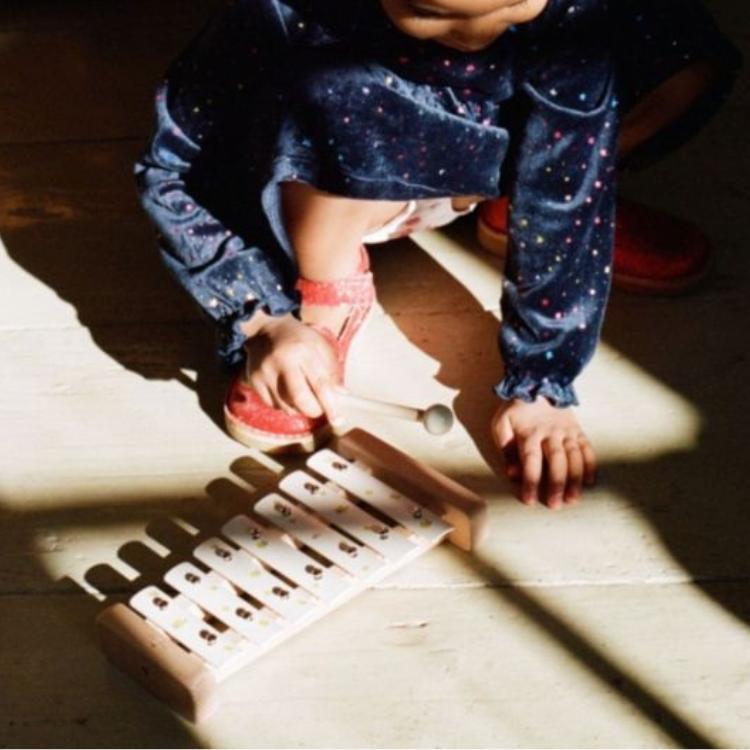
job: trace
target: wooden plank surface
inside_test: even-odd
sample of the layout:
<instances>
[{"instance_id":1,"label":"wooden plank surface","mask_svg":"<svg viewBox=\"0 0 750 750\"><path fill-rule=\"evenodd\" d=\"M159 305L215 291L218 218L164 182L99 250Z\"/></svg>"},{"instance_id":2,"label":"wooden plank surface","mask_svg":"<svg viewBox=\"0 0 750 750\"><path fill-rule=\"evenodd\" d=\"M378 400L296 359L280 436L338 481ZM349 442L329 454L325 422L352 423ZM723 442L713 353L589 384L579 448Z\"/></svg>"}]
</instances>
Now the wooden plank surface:
<instances>
[{"instance_id":1,"label":"wooden plank surface","mask_svg":"<svg viewBox=\"0 0 750 750\"><path fill-rule=\"evenodd\" d=\"M748 152L740 152L748 99L747 81L700 139L648 176L628 176L625 188L699 221L718 246L718 270L704 289L680 301L613 297L601 349L581 380L582 418L601 454L602 482L579 508L561 515L519 506L499 468L486 426L496 403L489 387L500 377L496 347L499 264L473 247L473 220L416 239L373 250L381 308L356 350L351 385L361 392L414 404L453 403L460 425L442 439L427 438L418 427L370 417L365 426L483 494L490 502L490 538L474 557L441 547L262 661L226 688L227 707L205 728L187 727L106 665L92 639L96 596L124 595L186 553L194 538L169 518L186 519L205 534L248 501L243 476L256 486L271 486L272 472L222 433L219 412L225 380L213 365L211 332L162 269L132 186L131 165L149 129L152 87L167 63L202 23L216 1L13 2L0 6L0 504L0 746L333 746L740 746L748 744L749 563L743 447L748 441L746 386L750 373L743 333L750 321L746 220ZM714 4L741 40L748 40L747 17L739 3Z\"/></svg>"},{"instance_id":2,"label":"wooden plank surface","mask_svg":"<svg viewBox=\"0 0 750 750\"><path fill-rule=\"evenodd\" d=\"M224 686L225 707L201 728L189 728L106 663L92 640L90 622L97 605L82 595L6 596L0 628L0 669L16 677L0 694L0 744L11 746L142 747L207 746L236 747L484 747L629 746L680 747L695 745L744 746L749 742L747 709L750 638L746 628L714 606L706 605L702 591L685 586L579 587L525 590L479 589L452 592L423 590L369 592L272 653ZM716 584L725 589L723 596L747 604L745 585ZM713 648L695 649L701 642Z\"/></svg>"},{"instance_id":3,"label":"wooden plank surface","mask_svg":"<svg viewBox=\"0 0 750 750\"><path fill-rule=\"evenodd\" d=\"M219 2L213 0L185 3L177 0L161 3L150 3L145 0L92 3L85 2L59 3L33 1L28 3L15 2L5 3L0 11L0 69L7 71L0 86L0 143L88 140L94 138L126 138L146 134L152 120L152 96L155 85L168 63L205 22Z\"/></svg>"},{"instance_id":4,"label":"wooden plank surface","mask_svg":"<svg viewBox=\"0 0 750 750\"><path fill-rule=\"evenodd\" d=\"M143 139L132 142L112 142L77 144L51 144L0 146L0 189L4 197L0 211L0 231L7 255L20 267L15 273L5 274L0 282L0 292L6 301L0 313L0 328L55 327L81 323L96 331L98 324L158 323L198 319L195 311L171 280L158 257L153 229L138 205L132 174L133 162L143 146ZM69 304L53 306L53 293Z\"/></svg>"}]
</instances>

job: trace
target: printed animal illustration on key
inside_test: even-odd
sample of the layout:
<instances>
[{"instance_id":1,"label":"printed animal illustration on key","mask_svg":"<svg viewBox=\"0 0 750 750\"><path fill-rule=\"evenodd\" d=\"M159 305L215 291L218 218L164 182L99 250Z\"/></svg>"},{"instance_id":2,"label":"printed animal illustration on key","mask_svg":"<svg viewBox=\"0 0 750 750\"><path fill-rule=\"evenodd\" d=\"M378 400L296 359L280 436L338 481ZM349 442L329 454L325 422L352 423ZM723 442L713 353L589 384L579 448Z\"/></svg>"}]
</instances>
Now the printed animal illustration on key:
<instances>
[{"instance_id":1,"label":"printed animal illustration on key","mask_svg":"<svg viewBox=\"0 0 750 750\"><path fill-rule=\"evenodd\" d=\"M279 480L276 491L258 496L245 513L224 522L219 535L201 541L193 550L193 560L180 562L164 573L163 584L147 586L134 594L127 604L112 604L97 617L101 645L110 659L185 717L198 722L217 708L219 684L255 659L446 539L469 551L483 532L486 509L484 501L457 483L366 432L357 428L335 439L331 446L311 455L304 470L291 471Z\"/></svg>"}]
</instances>

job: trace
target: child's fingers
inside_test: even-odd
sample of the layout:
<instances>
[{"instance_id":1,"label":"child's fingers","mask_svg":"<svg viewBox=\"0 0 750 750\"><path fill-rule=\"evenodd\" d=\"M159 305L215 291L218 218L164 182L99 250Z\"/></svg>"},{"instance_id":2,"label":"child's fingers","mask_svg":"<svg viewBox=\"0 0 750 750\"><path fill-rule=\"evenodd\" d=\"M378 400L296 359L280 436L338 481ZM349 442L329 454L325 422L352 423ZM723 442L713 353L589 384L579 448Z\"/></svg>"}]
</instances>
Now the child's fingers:
<instances>
[{"instance_id":1,"label":"child's fingers","mask_svg":"<svg viewBox=\"0 0 750 750\"><path fill-rule=\"evenodd\" d=\"M547 464L547 505L552 509L558 509L563 505L564 492L567 481L568 469L568 463L567 454L563 446L562 437L554 436L543 441L542 448Z\"/></svg>"},{"instance_id":2,"label":"child's fingers","mask_svg":"<svg viewBox=\"0 0 750 750\"><path fill-rule=\"evenodd\" d=\"M503 451L514 442L515 434L510 420L503 414L493 425L494 436L499 448Z\"/></svg>"},{"instance_id":3,"label":"child's fingers","mask_svg":"<svg viewBox=\"0 0 750 750\"><path fill-rule=\"evenodd\" d=\"M538 490L542 472L543 460L542 450L539 437L535 436L531 436L525 440L520 448L520 452L522 464L522 479L521 498L524 503L531 504L538 502Z\"/></svg>"},{"instance_id":4,"label":"child's fingers","mask_svg":"<svg viewBox=\"0 0 750 750\"><path fill-rule=\"evenodd\" d=\"M305 376L301 369L291 368L284 373L283 378L284 389L282 394L282 397L293 405L298 410L310 418L318 418L322 413L322 408L316 396L311 389Z\"/></svg>"},{"instance_id":5,"label":"child's fingers","mask_svg":"<svg viewBox=\"0 0 750 750\"><path fill-rule=\"evenodd\" d=\"M286 401L278 389L278 383L274 387L269 389L272 400L272 407L283 412L288 415L294 415L299 413L299 410Z\"/></svg>"},{"instance_id":6,"label":"child's fingers","mask_svg":"<svg viewBox=\"0 0 750 750\"><path fill-rule=\"evenodd\" d=\"M336 353L330 341L318 331L318 336L316 343L315 352L317 356L318 362L323 369L332 377L335 373L337 361Z\"/></svg>"},{"instance_id":7,"label":"child's fingers","mask_svg":"<svg viewBox=\"0 0 750 750\"><path fill-rule=\"evenodd\" d=\"M522 469L517 447L515 441L505 448L503 452L505 461L505 472L509 479L514 480L518 480L521 476Z\"/></svg>"},{"instance_id":8,"label":"child's fingers","mask_svg":"<svg viewBox=\"0 0 750 750\"><path fill-rule=\"evenodd\" d=\"M592 485L596 483L597 469L597 460L596 455L591 445L586 437L581 435L578 441L583 458L584 466L584 473L583 475L585 484Z\"/></svg>"},{"instance_id":9,"label":"child's fingers","mask_svg":"<svg viewBox=\"0 0 750 750\"><path fill-rule=\"evenodd\" d=\"M315 395L329 423L333 425L339 424L343 419L337 397L338 392L345 392L344 388L337 380L335 371L329 365L327 361L318 357L313 357L304 364L304 373L311 389Z\"/></svg>"},{"instance_id":10,"label":"child's fingers","mask_svg":"<svg viewBox=\"0 0 750 750\"><path fill-rule=\"evenodd\" d=\"M344 420L340 413L335 391L334 386L330 379L323 375L314 372L306 374L311 389L315 395L329 423L334 426L339 424Z\"/></svg>"},{"instance_id":11,"label":"child's fingers","mask_svg":"<svg viewBox=\"0 0 750 750\"><path fill-rule=\"evenodd\" d=\"M498 448L503 453L506 474L510 479L515 480L519 478L521 474L521 468L517 445L514 431L509 419L505 415L501 415L493 421L492 428L493 438Z\"/></svg>"},{"instance_id":12,"label":"child's fingers","mask_svg":"<svg viewBox=\"0 0 750 750\"><path fill-rule=\"evenodd\" d=\"M248 381L265 405L274 409L279 409L288 413L293 413L291 407L284 403L277 393L276 382L277 378L273 374L268 372L264 373L256 369L249 377Z\"/></svg>"},{"instance_id":13,"label":"child's fingers","mask_svg":"<svg viewBox=\"0 0 750 750\"><path fill-rule=\"evenodd\" d=\"M568 463L568 474L567 487L564 500L569 503L575 503L580 500L582 493L582 487L584 472L584 460L582 451L577 441L573 438L567 438L563 443L567 453Z\"/></svg>"},{"instance_id":14,"label":"child's fingers","mask_svg":"<svg viewBox=\"0 0 750 750\"><path fill-rule=\"evenodd\" d=\"M505 443L502 447L502 451L505 463L505 471L509 479L513 480L517 480L521 477L522 471L522 465L517 442L513 436L510 441Z\"/></svg>"},{"instance_id":15,"label":"child's fingers","mask_svg":"<svg viewBox=\"0 0 750 750\"><path fill-rule=\"evenodd\" d=\"M271 407L282 411L289 415L297 413L297 409L285 400L284 396L280 391L281 374L274 367L265 362L251 377L251 381L259 394L263 393L268 397L263 400Z\"/></svg>"},{"instance_id":16,"label":"child's fingers","mask_svg":"<svg viewBox=\"0 0 750 750\"><path fill-rule=\"evenodd\" d=\"M249 382L260 398L266 405L272 408L276 408L276 403L269 388L267 386L264 380L256 372L249 377Z\"/></svg>"}]
</instances>

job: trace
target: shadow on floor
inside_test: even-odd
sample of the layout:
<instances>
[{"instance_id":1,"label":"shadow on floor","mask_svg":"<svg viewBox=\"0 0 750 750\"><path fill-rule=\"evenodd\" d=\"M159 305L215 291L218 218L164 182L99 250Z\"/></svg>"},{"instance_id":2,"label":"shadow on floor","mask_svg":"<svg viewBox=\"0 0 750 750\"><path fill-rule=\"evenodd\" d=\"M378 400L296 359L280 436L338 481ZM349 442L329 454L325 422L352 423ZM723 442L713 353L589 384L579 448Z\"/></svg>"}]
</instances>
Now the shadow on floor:
<instances>
[{"instance_id":1,"label":"shadow on floor","mask_svg":"<svg viewBox=\"0 0 750 750\"><path fill-rule=\"evenodd\" d=\"M14 717L25 703L45 699L57 703L56 718L43 727L29 727L23 717L10 720L0 733L10 746L66 746L151 747L200 747L190 728L108 664L93 642L93 619L104 606L123 599L145 585L159 583L166 570L189 557L194 546L217 533L225 521L238 513L246 513L254 498L269 492L279 477L244 458L231 467L237 478L255 480L254 488L222 477L208 484L204 495L189 498L160 496L112 504L109 498L47 510L9 513L0 509L0 520L9 537L20 549L29 550L37 543L40 528L64 534L66 528L99 528L105 525L143 526L146 537L122 544L117 551L117 567L123 564L137 576L126 577L110 563L98 563L87 569L81 582L66 577L52 583L38 556L27 555L15 575L26 584L28 628L0 627L5 653L47 655L50 651L49 639L67 646L54 661L35 660L25 679L13 679L5 684L2 700ZM622 699L682 747L713 747L717 744L693 726L679 708L663 701L648 685L648 677L635 674L613 661L590 639L568 626L536 599L533 592L516 588L496 564L452 548L458 557L533 625L578 661L606 690L615 690ZM295 676L286 669L278 677L284 685ZM87 705L87 713L70 717L69 710ZM64 673L67 690L60 696L59 675ZM23 614L24 605L15 604L14 615ZM89 700L75 699L80 690ZM104 600L96 601L92 589ZM9 672L15 675L20 665Z\"/></svg>"},{"instance_id":2,"label":"shadow on floor","mask_svg":"<svg viewBox=\"0 0 750 750\"><path fill-rule=\"evenodd\" d=\"M170 277L158 256L154 233L137 204L131 175L133 160L143 144L128 140L93 145L75 144L61 151L59 147L37 146L0 147L0 180L7 190L0 213L0 232L10 258L71 306L70 312L59 306L61 316L70 315L88 329L97 347L126 369L147 379L176 380L196 392L201 408L216 425L222 427L221 406L226 374L221 372L214 354L214 333ZM34 299L24 299L26 305L18 315L18 325L22 327L33 313ZM69 322L65 319L41 322L54 328Z\"/></svg>"},{"instance_id":3,"label":"shadow on floor","mask_svg":"<svg viewBox=\"0 0 750 750\"><path fill-rule=\"evenodd\" d=\"M176 379L195 391L206 414L219 426L223 379L214 362L211 328L202 322L166 272L157 255L154 232L137 203L132 168L145 143L153 117L152 94L168 63L219 5L222 0L198 0L187 7L177 0L149 3L140 0L95 4L70 0L64 3L31 0L0 9L1 53L4 64L3 93L13 114L0 126L0 233L12 259L72 306L79 322L88 328L100 349L127 369L149 379ZM24 297L17 306L19 327L41 323L21 312L36 303ZM43 320L40 325L62 326L69 320ZM49 73L57 65L60 81ZM196 383L183 369L197 373Z\"/></svg>"}]
</instances>

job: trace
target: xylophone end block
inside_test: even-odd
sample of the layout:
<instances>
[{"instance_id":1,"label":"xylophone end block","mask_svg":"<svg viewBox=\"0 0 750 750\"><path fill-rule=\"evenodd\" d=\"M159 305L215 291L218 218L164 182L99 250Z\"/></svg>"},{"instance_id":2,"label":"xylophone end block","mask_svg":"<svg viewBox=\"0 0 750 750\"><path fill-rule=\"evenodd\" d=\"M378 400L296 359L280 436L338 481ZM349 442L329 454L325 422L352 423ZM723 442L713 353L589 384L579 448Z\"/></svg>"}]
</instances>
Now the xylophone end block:
<instances>
[{"instance_id":1,"label":"xylophone end block","mask_svg":"<svg viewBox=\"0 0 750 750\"><path fill-rule=\"evenodd\" d=\"M101 647L112 663L138 681L152 693L189 721L199 722L206 718L216 709L218 688L215 676L203 661L182 648L166 635L151 625L124 604L118 603L108 607L99 614L96 621L97 631Z\"/></svg>"},{"instance_id":2,"label":"xylophone end block","mask_svg":"<svg viewBox=\"0 0 750 750\"><path fill-rule=\"evenodd\" d=\"M347 458L359 460L372 468L381 479L395 488L410 495L452 526L454 530L446 539L464 551L472 551L484 537L487 527L487 502L462 485L433 468L417 460L362 429L356 428L334 438L333 448Z\"/></svg>"}]
</instances>

